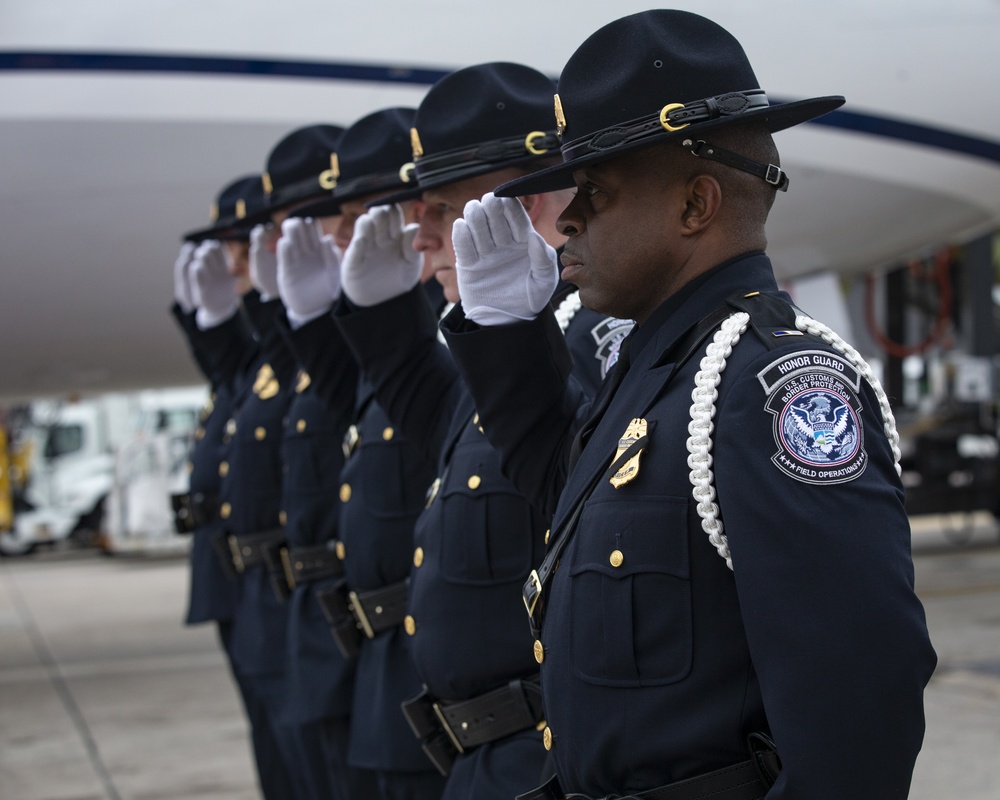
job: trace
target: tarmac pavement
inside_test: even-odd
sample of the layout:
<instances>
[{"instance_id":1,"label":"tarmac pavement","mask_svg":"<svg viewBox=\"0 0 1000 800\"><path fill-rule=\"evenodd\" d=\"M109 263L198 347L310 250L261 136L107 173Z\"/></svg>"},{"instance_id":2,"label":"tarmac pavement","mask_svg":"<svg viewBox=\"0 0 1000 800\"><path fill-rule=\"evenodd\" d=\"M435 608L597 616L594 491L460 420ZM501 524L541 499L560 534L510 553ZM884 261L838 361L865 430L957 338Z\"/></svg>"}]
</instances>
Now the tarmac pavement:
<instances>
[{"instance_id":1,"label":"tarmac pavement","mask_svg":"<svg viewBox=\"0 0 1000 800\"><path fill-rule=\"evenodd\" d=\"M213 798L217 800L258 799L245 721L236 689L211 626L183 627L188 577L184 558L104 557L92 551L66 551L0 560L0 800L158 800L164 798ZM975 516L963 521L934 517L913 520L918 592L924 602L940 665L926 693L927 735L915 772L910 800L999 800L1000 789L1000 533L991 517Z\"/></svg>"}]
</instances>

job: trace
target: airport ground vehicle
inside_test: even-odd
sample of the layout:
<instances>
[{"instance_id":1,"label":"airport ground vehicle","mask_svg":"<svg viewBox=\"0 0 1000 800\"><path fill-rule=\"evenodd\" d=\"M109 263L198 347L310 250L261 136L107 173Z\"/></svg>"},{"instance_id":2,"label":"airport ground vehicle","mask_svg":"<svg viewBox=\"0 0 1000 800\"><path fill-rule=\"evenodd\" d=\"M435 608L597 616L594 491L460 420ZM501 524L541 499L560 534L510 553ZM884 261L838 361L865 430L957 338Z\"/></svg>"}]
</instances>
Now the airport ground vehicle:
<instances>
[{"instance_id":1,"label":"airport ground vehicle","mask_svg":"<svg viewBox=\"0 0 1000 800\"><path fill-rule=\"evenodd\" d=\"M15 513L11 529L0 533L0 555L25 555L40 546L69 542L116 551L127 538L131 547L144 538L161 536L173 531L169 497L174 482L184 480L184 465L189 439L197 424L198 413L208 396L204 387L109 394L73 402L39 401L32 404L30 428L24 434L34 442L34 455L22 506Z\"/></svg>"}]
</instances>

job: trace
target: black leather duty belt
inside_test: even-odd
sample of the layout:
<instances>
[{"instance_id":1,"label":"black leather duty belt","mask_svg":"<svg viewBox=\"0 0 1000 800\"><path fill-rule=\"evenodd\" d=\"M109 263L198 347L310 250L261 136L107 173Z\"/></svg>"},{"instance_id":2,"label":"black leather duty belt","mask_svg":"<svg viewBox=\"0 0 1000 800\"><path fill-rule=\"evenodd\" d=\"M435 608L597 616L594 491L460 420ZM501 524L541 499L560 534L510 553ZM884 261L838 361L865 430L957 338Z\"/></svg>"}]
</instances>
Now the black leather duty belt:
<instances>
[{"instance_id":1,"label":"black leather duty belt","mask_svg":"<svg viewBox=\"0 0 1000 800\"><path fill-rule=\"evenodd\" d=\"M362 592L352 591L344 584L317 591L316 597L331 626L331 632L344 657L349 658L357 654L363 637L372 638L382 632L401 625L405 618L408 600L409 579L377 589Z\"/></svg>"},{"instance_id":2,"label":"black leather duty belt","mask_svg":"<svg viewBox=\"0 0 1000 800\"><path fill-rule=\"evenodd\" d=\"M282 546L265 554L274 589L279 599L287 599L295 587L326 578L341 578L344 574L342 562L336 552L336 541L332 540L319 545L295 547Z\"/></svg>"},{"instance_id":3,"label":"black leather duty belt","mask_svg":"<svg viewBox=\"0 0 1000 800\"><path fill-rule=\"evenodd\" d=\"M190 492L171 495L171 503L174 514L174 521L175 529L178 534L188 534L215 521L218 514L218 498L215 492Z\"/></svg>"},{"instance_id":4,"label":"black leather duty belt","mask_svg":"<svg viewBox=\"0 0 1000 800\"><path fill-rule=\"evenodd\" d=\"M750 737L751 758L743 762L687 779L649 790L634 792L624 797L640 800L760 800L773 785L780 773L780 760L771 738L755 732ZM557 778L552 778L542 786L525 794L518 795L516 800L599 800L590 796L574 793L566 794L561 790ZM613 800L610 796L600 800Z\"/></svg>"},{"instance_id":5,"label":"black leather duty belt","mask_svg":"<svg viewBox=\"0 0 1000 800\"><path fill-rule=\"evenodd\" d=\"M269 558L273 559L278 550L285 542L285 535L283 529L277 528L244 535L237 535L226 532L216 538L216 550L224 570L233 577L241 575L248 569L259 564L267 564Z\"/></svg>"},{"instance_id":6,"label":"black leather duty belt","mask_svg":"<svg viewBox=\"0 0 1000 800\"><path fill-rule=\"evenodd\" d=\"M437 701L426 691L402 704L403 713L427 756L442 775L448 775L456 756L480 745L500 739L525 730L537 729L543 718L541 695L538 676L513 680L506 685L468 700L453 702Z\"/></svg>"}]
</instances>

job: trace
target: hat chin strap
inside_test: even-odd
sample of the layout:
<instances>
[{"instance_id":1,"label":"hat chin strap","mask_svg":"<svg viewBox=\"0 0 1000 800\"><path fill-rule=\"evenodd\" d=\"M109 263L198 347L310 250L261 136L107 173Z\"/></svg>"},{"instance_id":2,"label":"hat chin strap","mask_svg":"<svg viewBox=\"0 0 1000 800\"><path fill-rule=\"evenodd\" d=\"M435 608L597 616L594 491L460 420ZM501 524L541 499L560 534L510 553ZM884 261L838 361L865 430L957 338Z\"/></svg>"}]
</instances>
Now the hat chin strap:
<instances>
[{"instance_id":1,"label":"hat chin strap","mask_svg":"<svg viewBox=\"0 0 1000 800\"><path fill-rule=\"evenodd\" d=\"M773 186L779 191L787 191L789 179L786 173L779 167L773 164L765 165L747 158L736 153L713 145L703 140L687 139L682 140L681 145L695 156L712 160L759 177Z\"/></svg>"}]
</instances>

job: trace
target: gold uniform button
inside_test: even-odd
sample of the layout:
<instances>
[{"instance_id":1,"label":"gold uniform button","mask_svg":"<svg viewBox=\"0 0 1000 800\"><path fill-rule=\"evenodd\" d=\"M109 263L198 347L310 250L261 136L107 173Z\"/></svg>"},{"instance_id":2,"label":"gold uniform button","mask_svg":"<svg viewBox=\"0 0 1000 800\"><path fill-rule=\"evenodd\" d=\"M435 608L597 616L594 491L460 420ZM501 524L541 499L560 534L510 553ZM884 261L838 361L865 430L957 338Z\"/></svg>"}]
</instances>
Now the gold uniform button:
<instances>
[{"instance_id":1,"label":"gold uniform button","mask_svg":"<svg viewBox=\"0 0 1000 800\"><path fill-rule=\"evenodd\" d=\"M546 726L543 731L543 745L547 751L551 750L553 746L553 735L551 727Z\"/></svg>"},{"instance_id":2,"label":"gold uniform button","mask_svg":"<svg viewBox=\"0 0 1000 800\"><path fill-rule=\"evenodd\" d=\"M230 517L232 510L230 503L226 502L221 505L220 510L220 514L221 518L226 519Z\"/></svg>"},{"instance_id":3,"label":"gold uniform button","mask_svg":"<svg viewBox=\"0 0 1000 800\"><path fill-rule=\"evenodd\" d=\"M480 476L476 475L472 475L468 480L467 484L469 488L474 490L478 488L481 484L481 480Z\"/></svg>"},{"instance_id":4,"label":"gold uniform button","mask_svg":"<svg viewBox=\"0 0 1000 800\"><path fill-rule=\"evenodd\" d=\"M387 427L382 431L382 436L385 441L389 441L393 438L394 434L394 429L391 427Z\"/></svg>"},{"instance_id":5,"label":"gold uniform button","mask_svg":"<svg viewBox=\"0 0 1000 800\"><path fill-rule=\"evenodd\" d=\"M297 432L301 433L306 429L307 425L306 420L302 419L299 419L296 424L296 428Z\"/></svg>"},{"instance_id":6,"label":"gold uniform button","mask_svg":"<svg viewBox=\"0 0 1000 800\"><path fill-rule=\"evenodd\" d=\"M220 477L227 477L229 470L229 465L227 461L222 461L219 465L219 473Z\"/></svg>"},{"instance_id":7,"label":"gold uniform button","mask_svg":"<svg viewBox=\"0 0 1000 800\"><path fill-rule=\"evenodd\" d=\"M407 634L411 636L415 634L416 630L416 626L415 619L411 615L407 615L404 619L404 628Z\"/></svg>"},{"instance_id":8,"label":"gold uniform button","mask_svg":"<svg viewBox=\"0 0 1000 800\"><path fill-rule=\"evenodd\" d=\"M338 559L344 560L346 556L346 547L343 542L338 540L335 546L335 552Z\"/></svg>"},{"instance_id":9,"label":"gold uniform button","mask_svg":"<svg viewBox=\"0 0 1000 800\"><path fill-rule=\"evenodd\" d=\"M474 426L479 424L479 420L480 418L478 413L476 413L473 418L473 422Z\"/></svg>"},{"instance_id":10,"label":"gold uniform button","mask_svg":"<svg viewBox=\"0 0 1000 800\"><path fill-rule=\"evenodd\" d=\"M417 547L414 552L413 562L415 567L419 568L422 564L424 559L424 552L422 547Z\"/></svg>"},{"instance_id":11,"label":"gold uniform button","mask_svg":"<svg viewBox=\"0 0 1000 800\"><path fill-rule=\"evenodd\" d=\"M544 648L540 640L535 640L533 647L534 655L536 662L540 664L544 662Z\"/></svg>"},{"instance_id":12,"label":"gold uniform button","mask_svg":"<svg viewBox=\"0 0 1000 800\"><path fill-rule=\"evenodd\" d=\"M200 441L204 438L205 434L205 429L199 426L196 430L194 434L195 440Z\"/></svg>"},{"instance_id":13,"label":"gold uniform button","mask_svg":"<svg viewBox=\"0 0 1000 800\"><path fill-rule=\"evenodd\" d=\"M349 501L352 494L352 490L350 484L346 483L341 485L339 496L341 501L345 503Z\"/></svg>"},{"instance_id":14,"label":"gold uniform button","mask_svg":"<svg viewBox=\"0 0 1000 800\"><path fill-rule=\"evenodd\" d=\"M549 541L551 532L550 528L545 531L544 538L544 544L548 545Z\"/></svg>"},{"instance_id":15,"label":"gold uniform button","mask_svg":"<svg viewBox=\"0 0 1000 800\"><path fill-rule=\"evenodd\" d=\"M254 432L255 438L259 441L263 441L266 437L266 429L263 427L257 427Z\"/></svg>"},{"instance_id":16,"label":"gold uniform button","mask_svg":"<svg viewBox=\"0 0 1000 800\"><path fill-rule=\"evenodd\" d=\"M611 565L616 568L620 567L623 563L624 559L624 555L621 551L616 549L610 555L609 560Z\"/></svg>"},{"instance_id":17,"label":"gold uniform button","mask_svg":"<svg viewBox=\"0 0 1000 800\"><path fill-rule=\"evenodd\" d=\"M287 523L287 515L285 511L279 511L279 522L281 526L285 526Z\"/></svg>"},{"instance_id":18,"label":"gold uniform button","mask_svg":"<svg viewBox=\"0 0 1000 800\"><path fill-rule=\"evenodd\" d=\"M237 427L235 419L228 419L225 430L226 433L231 436L236 433Z\"/></svg>"}]
</instances>

